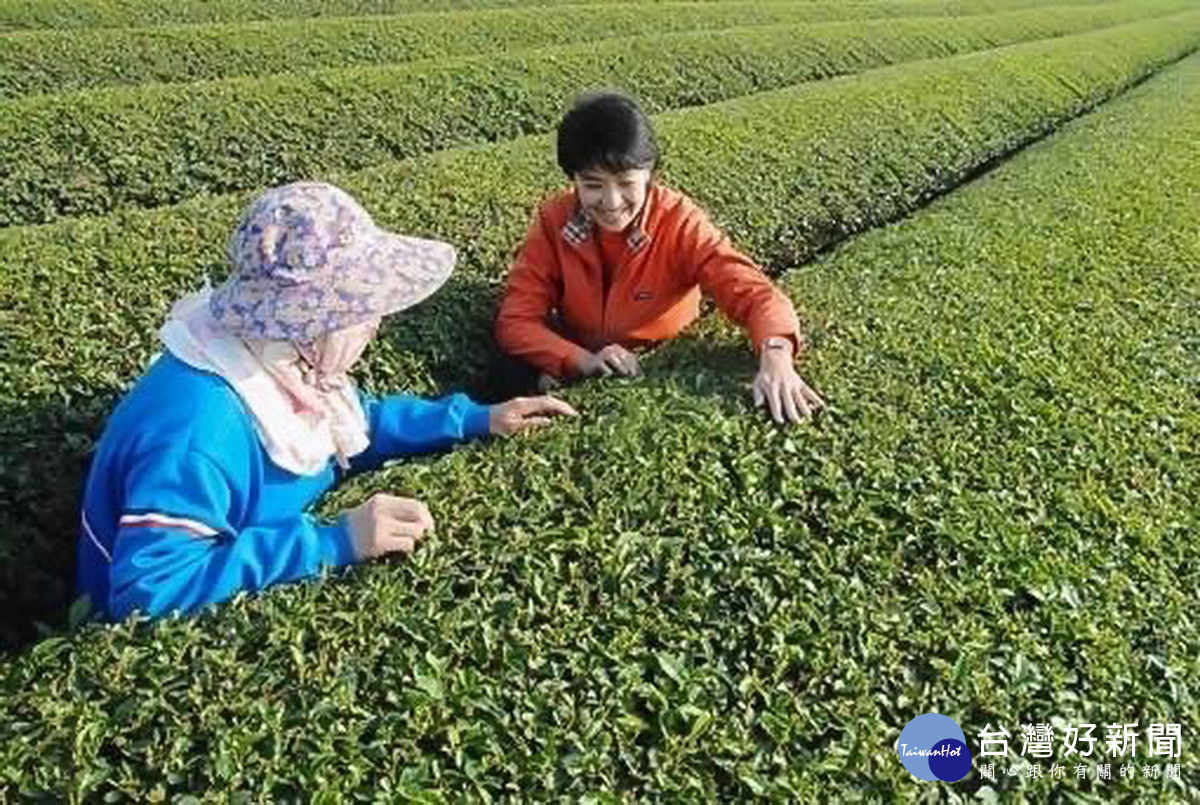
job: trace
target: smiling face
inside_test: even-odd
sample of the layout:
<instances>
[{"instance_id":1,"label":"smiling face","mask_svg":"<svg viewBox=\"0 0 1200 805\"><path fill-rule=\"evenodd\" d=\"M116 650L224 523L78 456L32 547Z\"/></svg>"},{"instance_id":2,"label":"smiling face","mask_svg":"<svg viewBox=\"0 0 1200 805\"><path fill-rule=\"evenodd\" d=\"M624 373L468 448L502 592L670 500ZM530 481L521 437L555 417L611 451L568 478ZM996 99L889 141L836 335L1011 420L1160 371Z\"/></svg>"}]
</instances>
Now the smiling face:
<instances>
[{"instance_id":1,"label":"smiling face","mask_svg":"<svg viewBox=\"0 0 1200 805\"><path fill-rule=\"evenodd\" d=\"M650 168L640 168L617 172L613 172L600 168L589 168L574 174L573 180L580 203L591 220L605 231L622 231L631 224L645 203L651 175Z\"/></svg>"}]
</instances>

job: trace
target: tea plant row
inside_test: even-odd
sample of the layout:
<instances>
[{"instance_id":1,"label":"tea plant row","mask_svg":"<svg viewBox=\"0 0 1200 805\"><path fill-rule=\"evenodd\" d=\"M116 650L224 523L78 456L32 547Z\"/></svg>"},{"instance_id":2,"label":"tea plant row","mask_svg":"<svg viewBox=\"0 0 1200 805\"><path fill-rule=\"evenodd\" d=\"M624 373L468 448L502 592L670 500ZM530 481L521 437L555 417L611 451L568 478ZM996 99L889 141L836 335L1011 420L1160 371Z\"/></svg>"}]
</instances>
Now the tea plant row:
<instances>
[{"instance_id":1,"label":"tea plant row","mask_svg":"<svg viewBox=\"0 0 1200 805\"><path fill-rule=\"evenodd\" d=\"M1125 5L944 19L928 18L755 28L609 39L601 49L590 43L394 66L343 69L206 83L108 89L79 94L35 97L0 103L0 225L43 223L65 216L102 214L123 206L161 207L201 193L226 193L338 170L351 170L471 142L505 140L552 127L567 100L584 88L615 85L637 94L652 111L710 103L760 91L892 63L938 57L1089 30L1179 9L1173 0L1146 8Z\"/></svg>"}]
</instances>

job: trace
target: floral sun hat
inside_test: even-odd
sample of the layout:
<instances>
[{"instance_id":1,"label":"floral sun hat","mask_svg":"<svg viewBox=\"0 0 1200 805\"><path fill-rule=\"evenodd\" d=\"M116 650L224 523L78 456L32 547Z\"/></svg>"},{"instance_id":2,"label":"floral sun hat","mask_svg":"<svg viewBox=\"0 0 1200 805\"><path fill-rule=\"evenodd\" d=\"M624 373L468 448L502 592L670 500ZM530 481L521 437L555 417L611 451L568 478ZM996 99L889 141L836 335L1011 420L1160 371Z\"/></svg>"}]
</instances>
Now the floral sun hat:
<instances>
[{"instance_id":1,"label":"floral sun hat","mask_svg":"<svg viewBox=\"0 0 1200 805\"><path fill-rule=\"evenodd\" d=\"M224 328L243 337L308 342L330 332L408 308L431 296L448 278L456 261L455 249L447 243L393 234L377 227L368 213L348 193L332 185L314 182L299 182L267 190L251 203L228 242L227 256L234 273L212 292L208 306L213 317Z\"/></svg>"}]
</instances>

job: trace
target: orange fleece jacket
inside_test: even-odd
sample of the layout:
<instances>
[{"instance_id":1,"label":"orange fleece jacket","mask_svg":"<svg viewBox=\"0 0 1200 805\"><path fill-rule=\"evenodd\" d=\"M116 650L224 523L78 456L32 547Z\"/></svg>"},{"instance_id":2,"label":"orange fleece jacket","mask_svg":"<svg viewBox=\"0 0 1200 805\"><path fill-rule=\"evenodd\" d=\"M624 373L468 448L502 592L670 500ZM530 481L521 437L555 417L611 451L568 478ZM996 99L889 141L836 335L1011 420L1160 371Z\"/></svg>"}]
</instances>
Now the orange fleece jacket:
<instances>
[{"instance_id":1,"label":"orange fleece jacket","mask_svg":"<svg viewBox=\"0 0 1200 805\"><path fill-rule=\"evenodd\" d=\"M584 356L614 342L636 350L674 336L698 317L701 294L709 294L724 313L748 331L755 350L770 336L790 337L797 352L800 345L799 323L790 301L749 258L737 251L699 207L682 193L653 184L638 218L628 227L625 251L606 289L598 233L578 203L573 189L560 192L541 203L511 267L495 324L495 336L501 349L556 377L578 374ZM560 332L551 326L552 316L561 322Z\"/></svg>"}]
</instances>

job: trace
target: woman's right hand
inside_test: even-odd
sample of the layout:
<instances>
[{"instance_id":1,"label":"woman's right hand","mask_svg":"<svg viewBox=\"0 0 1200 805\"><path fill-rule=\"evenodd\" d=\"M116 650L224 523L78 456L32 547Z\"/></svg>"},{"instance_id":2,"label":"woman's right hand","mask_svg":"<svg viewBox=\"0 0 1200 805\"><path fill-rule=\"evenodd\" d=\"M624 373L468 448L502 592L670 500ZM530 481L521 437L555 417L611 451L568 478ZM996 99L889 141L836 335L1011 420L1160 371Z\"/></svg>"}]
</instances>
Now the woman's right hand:
<instances>
[{"instance_id":1,"label":"woman's right hand","mask_svg":"<svg viewBox=\"0 0 1200 805\"><path fill-rule=\"evenodd\" d=\"M578 412L564 401L549 395L543 395L536 397L519 397L491 406L489 413L489 423L490 433L494 435L509 436L522 431L550 424L554 417L563 416L578 416Z\"/></svg>"},{"instance_id":2,"label":"woman's right hand","mask_svg":"<svg viewBox=\"0 0 1200 805\"><path fill-rule=\"evenodd\" d=\"M639 361L636 355L619 344L614 343L606 346L597 352L585 358L581 367L581 373L585 376L590 377L599 376L606 377L614 375L629 377L639 376L641 372Z\"/></svg>"},{"instance_id":3,"label":"woman's right hand","mask_svg":"<svg viewBox=\"0 0 1200 805\"><path fill-rule=\"evenodd\" d=\"M360 561L379 557L393 552L412 553L417 541L433 531L434 521L426 505L418 500L381 493L377 493L364 503L343 513L350 534L356 555Z\"/></svg>"}]
</instances>

